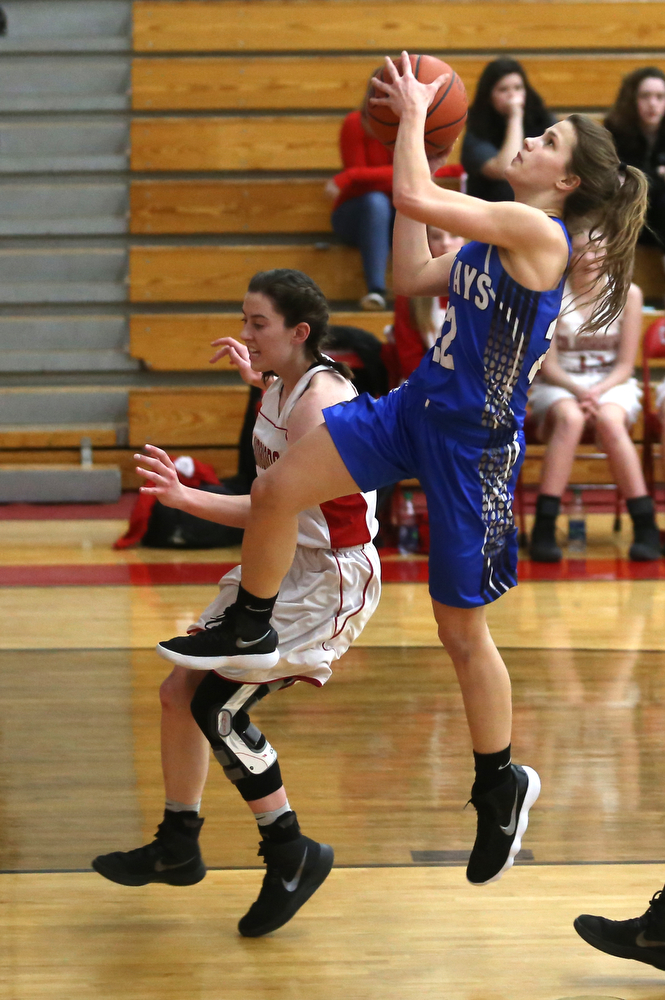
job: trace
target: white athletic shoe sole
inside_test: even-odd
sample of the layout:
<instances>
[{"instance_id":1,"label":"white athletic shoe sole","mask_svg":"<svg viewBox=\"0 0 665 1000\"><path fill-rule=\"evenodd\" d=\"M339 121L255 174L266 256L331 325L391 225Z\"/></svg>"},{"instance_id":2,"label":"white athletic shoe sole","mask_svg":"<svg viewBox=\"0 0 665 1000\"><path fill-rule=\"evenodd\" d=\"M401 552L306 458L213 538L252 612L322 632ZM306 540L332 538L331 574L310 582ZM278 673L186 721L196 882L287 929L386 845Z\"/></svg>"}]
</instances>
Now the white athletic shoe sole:
<instances>
[{"instance_id":1,"label":"white athletic shoe sole","mask_svg":"<svg viewBox=\"0 0 665 1000\"><path fill-rule=\"evenodd\" d=\"M530 767L522 765L522 770L527 774L528 782L527 789L520 813L515 836L507 859L501 870L493 877L482 883L469 883L475 885L487 885L499 880L506 871L513 867L515 859L521 848L522 839L527 829L529 811L538 798L541 790L541 783L538 773Z\"/></svg>"}]
</instances>

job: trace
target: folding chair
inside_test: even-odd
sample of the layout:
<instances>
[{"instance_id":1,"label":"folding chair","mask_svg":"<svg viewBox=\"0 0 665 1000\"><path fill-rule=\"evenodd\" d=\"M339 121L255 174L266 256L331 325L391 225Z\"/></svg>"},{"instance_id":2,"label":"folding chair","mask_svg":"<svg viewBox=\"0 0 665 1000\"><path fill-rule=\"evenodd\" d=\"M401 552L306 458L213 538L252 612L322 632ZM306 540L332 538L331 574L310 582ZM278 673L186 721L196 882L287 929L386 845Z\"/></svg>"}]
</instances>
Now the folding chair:
<instances>
[{"instance_id":1,"label":"folding chair","mask_svg":"<svg viewBox=\"0 0 665 1000\"><path fill-rule=\"evenodd\" d=\"M652 390L650 362L655 359L665 359L665 317L657 320L649 326L644 336L642 365L643 373L643 405L644 427L642 460L643 470L648 491L654 498L655 484L653 445L660 442L662 429L660 417L656 411L652 409Z\"/></svg>"}]
</instances>

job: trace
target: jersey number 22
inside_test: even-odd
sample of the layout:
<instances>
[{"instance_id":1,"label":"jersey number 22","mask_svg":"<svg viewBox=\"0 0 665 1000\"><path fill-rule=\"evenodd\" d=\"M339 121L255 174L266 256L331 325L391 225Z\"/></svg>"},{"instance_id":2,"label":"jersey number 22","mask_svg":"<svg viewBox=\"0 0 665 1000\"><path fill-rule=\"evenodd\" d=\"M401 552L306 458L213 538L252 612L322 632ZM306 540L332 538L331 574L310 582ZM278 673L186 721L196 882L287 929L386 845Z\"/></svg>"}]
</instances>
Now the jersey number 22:
<instances>
[{"instance_id":1,"label":"jersey number 22","mask_svg":"<svg viewBox=\"0 0 665 1000\"><path fill-rule=\"evenodd\" d=\"M453 357L447 353L451 345L457 334L457 328L455 306L449 305L447 309L446 315L443 326L445 327L446 323L450 324L448 332L443 336L438 344L434 347L433 356L433 361L439 363L443 368L454 370L455 366Z\"/></svg>"}]
</instances>

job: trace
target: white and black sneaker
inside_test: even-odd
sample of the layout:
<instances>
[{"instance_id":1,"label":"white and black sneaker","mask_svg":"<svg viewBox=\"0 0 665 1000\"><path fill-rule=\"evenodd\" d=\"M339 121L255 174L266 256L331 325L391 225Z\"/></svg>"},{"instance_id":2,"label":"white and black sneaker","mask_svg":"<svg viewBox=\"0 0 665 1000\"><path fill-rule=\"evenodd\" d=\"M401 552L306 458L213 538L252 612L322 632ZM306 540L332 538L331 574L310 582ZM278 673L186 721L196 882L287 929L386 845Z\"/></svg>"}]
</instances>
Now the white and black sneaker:
<instances>
[{"instance_id":1,"label":"white and black sneaker","mask_svg":"<svg viewBox=\"0 0 665 1000\"><path fill-rule=\"evenodd\" d=\"M265 859L266 871L259 896L239 922L238 929L241 935L247 937L259 937L279 928L289 921L326 879L333 865L334 855L332 847L317 842L301 834L297 838L286 843L278 843L265 839L260 842L258 854Z\"/></svg>"},{"instance_id":2,"label":"white and black sneaker","mask_svg":"<svg viewBox=\"0 0 665 1000\"><path fill-rule=\"evenodd\" d=\"M660 970L665 971L665 889L657 892L652 898L646 912L640 917L619 921L584 913L575 919L574 926L578 934L591 946L610 955L621 958L630 959L651 965Z\"/></svg>"},{"instance_id":3,"label":"white and black sneaker","mask_svg":"<svg viewBox=\"0 0 665 1000\"><path fill-rule=\"evenodd\" d=\"M506 782L486 793L472 796L470 801L477 811L477 836L466 871L468 881L475 885L484 885L498 880L505 871L512 867L528 825L528 813L540 794L540 778L532 768L510 765L511 774Z\"/></svg>"},{"instance_id":4,"label":"white and black sneaker","mask_svg":"<svg viewBox=\"0 0 665 1000\"><path fill-rule=\"evenodd\" d=\"M189 827L186 833L178 829L171 823L163 822L159 825L155 839L151 844L126 852L115 852L96 857L92 862L93 869L109 880L125 886L140 886L155 882L178 886L188 886L199 882L206 876L206 867L202 859L197 839L204 819L198 818L187 822Z\"/></svg>"},{"instance_id":5,"label":"white and black sneaker","mask_svg":"<svg viewBox=\"0 0 665 1000\"><path fill-rule=\"evenodd\" d=\"M161 642L155 647L158 654L175 665L207 670L218 669L234 663L251 669L276 667L280 657L277 649L278 635L271 626L247 620L248 616L239 615L237 605L231 605L219 616L210 620L202 631Z\"/></svg>"}]
</instances>

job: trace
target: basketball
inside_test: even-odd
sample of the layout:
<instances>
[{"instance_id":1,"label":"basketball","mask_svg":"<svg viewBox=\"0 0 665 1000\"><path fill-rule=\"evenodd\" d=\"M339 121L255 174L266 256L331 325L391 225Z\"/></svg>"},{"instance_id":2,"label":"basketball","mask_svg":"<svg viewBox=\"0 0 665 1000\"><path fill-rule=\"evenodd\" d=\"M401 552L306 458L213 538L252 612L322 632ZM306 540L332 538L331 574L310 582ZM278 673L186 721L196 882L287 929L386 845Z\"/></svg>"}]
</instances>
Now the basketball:
<instances>
[{"instance_id":1,"label":"basketball","mask_svg":"<svg viewBox=\"0 0 665 1000\"><path fill-rule=\"evenodd\" d=\"M446 62L430 55L409 55L414 76L421 82L430 83L443 73L449 73L450 77L439 91L428 110L425 128L425 147L428 156L436 155L452 145L464 127L467 115L468 101L464 85L460 77ZM362 109L363 121L372 135L388 147L394 146L400 120L389 107L369 104L371 97L381 97L386 95L374 88L370 80ZM372 75L389 82L384 66ZM400 73L400 64L398 60L395 66Z\"/></svg>"}]
</instances>

